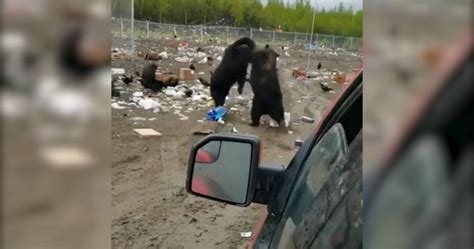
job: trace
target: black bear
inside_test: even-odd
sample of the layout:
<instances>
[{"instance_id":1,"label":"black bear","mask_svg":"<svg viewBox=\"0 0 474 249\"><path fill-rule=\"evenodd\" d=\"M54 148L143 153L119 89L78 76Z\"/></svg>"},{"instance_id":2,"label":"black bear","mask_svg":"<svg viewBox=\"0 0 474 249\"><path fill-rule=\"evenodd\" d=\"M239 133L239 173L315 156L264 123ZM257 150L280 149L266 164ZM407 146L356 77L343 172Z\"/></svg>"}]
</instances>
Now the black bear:
<instances>
[{"instance_id":1,"label":"black bear","mask_svg":"<svg viewBox=\"0 0 474 249\"><path fill-rule=\"evenodd\" d=\"M160 91L165 87L171 86L172 87L178 85L179 81L178 77L173 75L169 76L171 77L166 77L166 80L162 81L156 80L155 78L155 74L157 69L157 65L153 64L148 64L144 66L142 73L142 80L141 82L145 89L150 89L155 92L159 92Z\"/></svg>"},{"instance_id":2,"label":"black bear","mask_svg":"<svg viewBox=\"0 0 474 249\"><path fill-rule=\"evenodd\" d=\"M219 106L224 105L225 99L234 83L238 81L238 91L241 95L246 80L247 68L252 52L256 46L255 42L249 38L245 37L238 40L226 48L223 58L221 62L212 74L210 83L211 87L210 86L211 95L215 103L215 106Z\"/></svg>"},{"instance_id":3,"label":"black bear","mask_svg":"<svg viewBox=\"0 0 474 249\"><path fill-rule=\"evenodd\" d=\"M250 62L252 66L250 78L250 82L254 95L251 111L251 119L252 121L251 126L259 126L261 116L267 114L280 125L284 119L284 112L282 96L278 77L276 64L279 54L277 53L267 45L266 45L264 49L254 51L251 58Z\"/></svg>"}]
</instances>

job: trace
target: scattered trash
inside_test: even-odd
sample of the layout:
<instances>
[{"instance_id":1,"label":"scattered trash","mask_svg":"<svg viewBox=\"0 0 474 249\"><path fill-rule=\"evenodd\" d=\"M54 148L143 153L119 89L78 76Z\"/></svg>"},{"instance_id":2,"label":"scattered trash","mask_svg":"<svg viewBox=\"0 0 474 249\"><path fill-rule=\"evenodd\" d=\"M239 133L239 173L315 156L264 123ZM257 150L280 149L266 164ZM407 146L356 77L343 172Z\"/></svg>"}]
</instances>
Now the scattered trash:
<instances>
[{"instance_id":1,"label":"scattered trash","mask_svg":"<svg viewBox=\"0 0 474 249\"><path fill-rule=\"evenodd\" d=\"M232 127L232 132L235 133L239 133L239 131L234 127Z\"/></svg>"},{"instance_id":2,"label":"scattered trash","mask_svg":"<svg viewBox=\"0 0 474 249\"><path fill-rule=\"evenodd\" d=\"M198 60L198 64L204 64L208 62L208 58L206 57L205 57L199 61Z\"/></svg>"},{"instance_id":3,"label":"scattered trash","mask_svg":"<svg viewBox=\"0 0 474 249\"><path fill-rule=\"evenodd\" d=\"M134 121L145 121L146 119L147 118L139 117L134 117L129 120Z\"/></svg>"},{"instance_id":4,"label":"scattered trash","mask_svg":"<svg viewBox=\"0 0 474 249\"><path fill-rule=\"evenodd\" d=\"M270 118L269 122L269 126L274 128L279 127L279 124L277 122Z\"/></svg>"},{"instance_id":5,"label":"scattered trash","mask_svg":"<svg viewBox=\"0 0 474 249\"><path fill-rule=\"evenodd\" d=\"M303 122L310 123L314 123L315 121L314 119L307 116L302 116L301 119Z\"/></svg>"},{"instance_id":6,"label":"scattered trash","mask_svg":"<svg viewBox=\"0 0 474 249\"><path fill-rule=\"evenodd\" d=\"M134 97L143 97L143 92L137 92L139 91L135 92L131 95Z\"/></svg>"},{"instance_id":7,"label":"scattered trash","mask_svg":"<svg viewBox=\"0 0 474 249\"><path fill-rule=\"evenodd\" d=\"M164 51L158 54L158 55L162 57L164 59L168 59L168 55L166 51Z\"/></svg>"},{"instance_id":8,"label":"scattered trash","mask_svg":"<svg viewBox=\"0 0 474 249\"><path fill-rule=\"evenodd\" d=\"M292 56L287 52L285 52L285 56L290 57Z\"/></svg>"},{"instance_id":9,"label":"scattered trash","mask_svg":"<svg viewBox=\"0 0 474 249\"><path fill-rule=\"evenodd\" d=\"M288 127L290 122L291 117L291 113L289 112L284 112L284 117L285 127Z\"/></svg>"},{"instance_id":10,"label":"scattered trash","mask_svg":"<svg viewBox=\"0 0 474 249\"><path fill-rule=\"evenodd\" d=\"M240 233L241 237L246 238L250 238L252 236L252 232L242 232Z\"/></svg>"},{"instance_id":11,"label":"scattered trash","mask_svg":"<svg viewBox=\"0 0 474 249\"><path fill-rule=\"evenodd\" d=\"M214 99L213 101L212 99L208 101L207 104L208 107L214 106L215 104Z\"/></svg>"},{"instance_id":12,"label":"scattered trash","mask_svg":"<svg viewBox=\"0 0 474 249\"><path fill-rule=\"evenodd\" d=\"M121 75L125 74L125 69L121 68L114 68L110 69L112 70L112 75L118 74Z\"/></svg>"},{"instance_id":13,"label":"scattered trash","mask_svg":"<svg viewBox=\"0 0 474 249\"><path fill-rule=\"evenodd\" d=\"M194 74L193 70L192 70L188 68L181 68L180 71L179 78L184 81L194 80Z\"/></svg>"},{"instance_id":14,"label":"scattered trash","mask_svg":"<svg viewBox=\"0 0 474 249\"><path fill-rule=\"evenodd\" d=\"M292 75L292 76L296 78L301 77L306 77L307 75L306 71L302 70L304 69L293 68Z\"/></svg>"},{"instance_id":15,"label":"scattered trash","mask_svg":"<svg viewBox=\"0 0 474 249\"><path fill-rule=\"evenodd\" d=\"M111 106L113 109L117 109L121 110L122 109L126 109L127 107L119 105L118 103L112 103Z\"/></svg>"},{"instance_id":16,"label":"scattered trash","mask_svg":"<svg viewBox=\"0 0 474 249\"><path fill-rule=\"evenodd\" d=\"M156 118L149 118L148 121L152 121L156 120Z\"/></svg>"},{"instance_id":17,"label":"scattered trash","mask_svg":"<svg viewBox=\"0 0 474 249\"><path fill-rule=\"evenodd\" d=\"M296 139L294 142L294 144L295 148L299 149L302 145L304 141L300 139Z\"/></svg>"},{"instance_id":18,"label":"scattered trash","mask_svg":"<svg viewBox=\"0 0 474 249\"><path fill-rule=\"evenodd\" d=\"M346 74L337 74L334 78L334 80L338 83L345 83L346 79Z\"/></svg>"},{"instance_id":19,"label":"scattered trash","mask_svg":"<svg viewBox=\"0 0 474 249\"><path fill-rule=\"evenodd\" d=\"M193 60L192 59L185 56L181 57L177 57L176 56L175 61L182 63L189 63Z\"/></svg>"},{"instance_id":20,"label":"scattered trash","mask_svg":"<svg viewBox=\"0 0 474 249\"><path fill-rule=\"evenodd\" d=\"M227 109L223 106L217 106L219 107L212 108L212 109L208 111L207 116L207 120L214 121L218 121L222 119L225 115L227 113Z\"/></svg>"},{"instance_id":21,"label":"scattered trash","mask_svg":"<svg viewBox=\"0 0 474 249\"><path fill-rule=\"evenodd\" d=\"M146 99L141 99L138 101L138 105L142 107L146 110L153 109L161 108L162 107L161 104L160 104L152 99L148 98L144 98Z\"/></svg>"},{"instance_id":22,"label":"scattered trash","mask_svg":"<svg viewBox=\"0 0 474 249\"><path fill-rule=\"evenodd\" d=\"M171 97L175 97L177 95L177 91L176 93L175 89L167 88L169 89L167 89L164 91L165 95Z\"/></svg>"},{"instance_id":23,"label":"scattered trash","mask_svg":"<svg viewBox=\"0 0 474 249\"><path fill-rule=\"evenodd\" d=\"M191 134L196 135L207 135L212 134L215 132L212 130L207 130L203 131L195 131Z\"/></svg>"},{"instance_id":24,"label":"scattered trash","mask_svg":"<svg viewBox=\"0 0 474 249\"><path fill-rule=\"evenodd\" d=\"M143 129L134 129L134 133L135 132L139 135L146 137L155 136L162 136L162 134L153 129L147 128Z\"/></svg>"}]
</instances>

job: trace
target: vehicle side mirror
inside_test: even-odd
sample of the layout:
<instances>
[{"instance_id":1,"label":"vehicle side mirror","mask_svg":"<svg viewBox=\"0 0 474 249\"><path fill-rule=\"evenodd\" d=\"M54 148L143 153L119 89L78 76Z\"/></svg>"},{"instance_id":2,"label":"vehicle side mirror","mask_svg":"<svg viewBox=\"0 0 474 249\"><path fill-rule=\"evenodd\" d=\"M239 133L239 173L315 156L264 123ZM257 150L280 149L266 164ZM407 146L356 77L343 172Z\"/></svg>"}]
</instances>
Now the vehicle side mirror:
<instances>
[{"instance_id":1,"label":"vehicle side mirror","mask_svg":"<svg viewBox=\"0 0 474 249\"><path fill-rule=\"evenodd\" d=\"M224 134L212 134L204 138L192 147L189 159L186 186L188 192L198 196L239 206L247 206L252 202L257 178L257 171L260 154L260 142L258 137L246 135Z\"/></svg>"}]
</instances>

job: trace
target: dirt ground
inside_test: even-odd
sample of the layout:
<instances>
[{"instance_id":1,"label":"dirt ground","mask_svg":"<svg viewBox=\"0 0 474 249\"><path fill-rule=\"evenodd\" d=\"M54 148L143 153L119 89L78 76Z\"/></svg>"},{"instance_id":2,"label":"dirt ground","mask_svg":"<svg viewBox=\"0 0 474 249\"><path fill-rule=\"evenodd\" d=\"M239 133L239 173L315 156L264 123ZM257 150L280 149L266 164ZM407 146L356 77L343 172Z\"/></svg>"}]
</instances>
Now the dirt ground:
<instances>
[{"instance_id":1,"label":"dirt ground","mask_svg":"<svg viewBox=\"0 0 474 249\"><path fill-rule=\"evenodd\" d=\"M291 77L292 67L306 68L307 53L295 46L286 51L290 56L275 45L275 49L281 56L278 64L281 87L283 92L285 111L291 113L291 121L288 129L278 130L265 123L257 128L249 127L249 103L252 94L249 84L245 86L243 96L238 96L236 88L231 90L231 95L226 104L231 109L223 125L215 122L204 121L208 109L207 100L199 102L191 99L171 99L161 94L152 94L150 98L169 106L169 110L156 112L128 105L129 97L135 91L145 92L139 83L134 82L129 85L117 84L125 94L112 101L128 108L112 110L112 248L245 248L248 238L242 238L240 233L252 230L265 211L265 206L253 204L246 208L236 207L196 197L186 193L185 184L188 154L191 147L201 137L190 134L194 131L212 129L218 132L237 132L259 136L263 143L263 160L287 165L295 152L294 141L299 138L304 139L314 127L314 123L300 122L301 116L314 117L317 122L329 103L340 91L344 85L336 83L331 79L333 74L351 72L362 63L362 55L343 51L322 50L313 54L310 70L318 73L320 77L303 82ZM189 64L176 62L177 50L172 40L136 40L137 51L151 51L160 52L166 49L171 57L157 62L161 69L177 73L180 67L188 67ZM148 62L135 54L112 60L112 67L125 69L128 74L139 70ZM136 128L152 128L161 133L162 137L148 138L139 137L132 132ZM204 72L200 77L208 80L210 71L217 66L216 60L212 66L194 63L197 72ZM189 41L189 48L203 47L205 53L215 58L219 55L206 49L206 45L193 41ZM112 47L124 47L127 41L121 38L114 37ZM326 81L335 91L323 92L317 82ZM199 84L193 81L184 83L189 86L195 86ZM318 62L322 62L322 68L319 72L316 67Z\"/></svg>"}]
</instances>

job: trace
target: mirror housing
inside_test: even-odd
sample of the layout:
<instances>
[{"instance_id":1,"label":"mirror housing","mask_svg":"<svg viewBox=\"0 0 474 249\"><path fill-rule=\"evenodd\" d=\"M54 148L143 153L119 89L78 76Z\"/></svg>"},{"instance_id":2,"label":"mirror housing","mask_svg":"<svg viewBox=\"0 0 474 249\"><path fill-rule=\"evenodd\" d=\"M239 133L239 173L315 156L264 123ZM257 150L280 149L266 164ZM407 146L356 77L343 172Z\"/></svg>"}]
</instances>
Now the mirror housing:
<instances>
[{"instance_id":1,"label":"mirror housing","mask_svg":"<svg viewBox=\"0 0 474 249\"><path fill-rule=\"evenodd\" d=\"M205 137L193 146L190 153L186 183L186 188L187 192L197 196L238 206L247 206L253 201L257 179L257 172L260 159L260 141L258 137L249 135L223 134L212 134Z\"/></svg>"}]
</instances>

